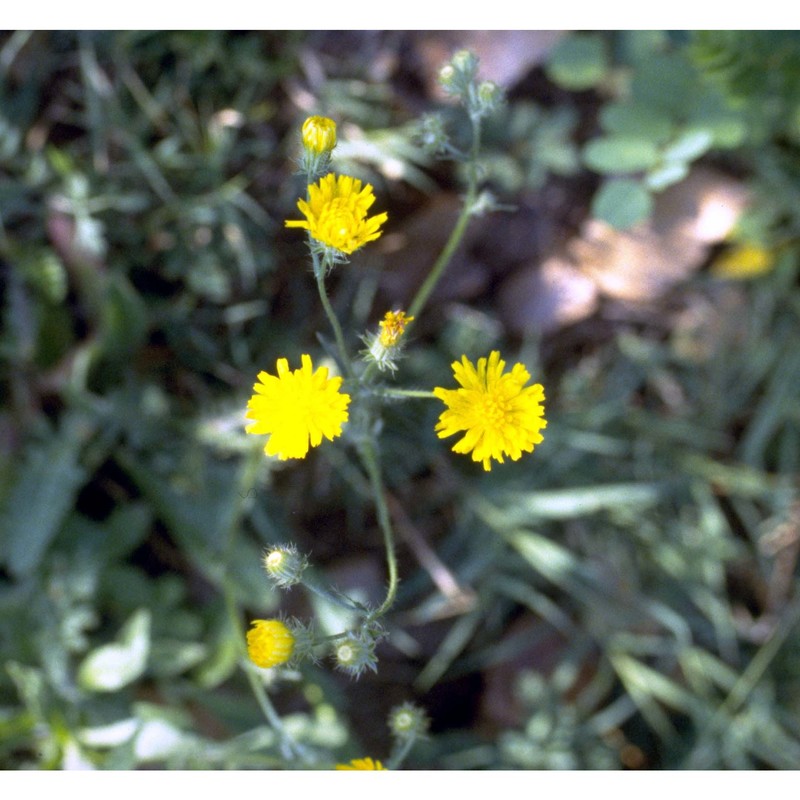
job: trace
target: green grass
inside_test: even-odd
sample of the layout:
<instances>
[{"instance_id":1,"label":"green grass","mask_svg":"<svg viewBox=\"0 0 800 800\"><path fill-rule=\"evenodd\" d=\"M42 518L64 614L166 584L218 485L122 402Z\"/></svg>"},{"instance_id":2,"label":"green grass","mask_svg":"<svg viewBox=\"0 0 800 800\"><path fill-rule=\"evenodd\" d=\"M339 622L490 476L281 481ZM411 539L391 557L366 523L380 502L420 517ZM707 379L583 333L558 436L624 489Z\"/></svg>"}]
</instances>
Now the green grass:
<instances>
[{"instance_id":1,"label":"green grass","mask_svg":"<svg viewBox=\"0 0 800 800\"><path fill-rule=\"evenodd\" d=\"M546 389L548 428L534 454L485 472L435 437L436 403L417 400L385 406L380 437L381 459L398 536L401 582L377 669L353 683L325 661L290 672L266 687L282 724L270 724L241 664L241 627L254 616L317 615L325 633L343 620L296 589L284 596L269 587L259 559L268 544L295 541L319 573L342 588L384 593L382 540L366 481L347 435L298 462L270 462L243 431L244 409L257 372L308 351L323 356L332 344L301 239L282 230L303 187L293 170L310 47L329 74L313 108L360 127L345 162L371 183L397 230L430 192L459 189L457 170L432 164L410 139L412 115L402 71L380 84L334 36L293 33L39 33L0 36L0 651L0 765L6 768L134 767L281 768L301 757L309 767L366 755L386 759L390 744L384 722L390 706L412 699L429 711L433 733L410 754L407 768L800 768L800 607L797 594L800 448L797 254L792 195L771 194L769 230L781 253L773 272L751 283L726 285L699 275L654 309L654 322L589 320L566 334L522 341L503 334L489 289L468 308L433 300L422 334L410 343L397 383L419 389L448 384L450 360L501 346L508 361L523 360ZM511 96L507 111L516 128L487 136L487 164L506 170L496 189L509 204L576 169L574 123L580 102L562 93L555 109L532 111L536 96ZM335 275L331 291L353 349L387 304L378 276L384 257L378 247ZM757 156L744 144L730 158L755 186L790 186L800 155L782 115L771 122ZM763 96L723 55L738 45L700 39L724 89L755 105ZM694 303L705 309L696 325L673 310ZM403 182L385 178L386 161L403 164ZM586 207L585 182L564 183ZM547 142L552 154L530 153L530 141ZM412 82L419 107L436 103ZM400 48L396 40L376 38L375 47ZM298 750L287 760L287 736Z\"/></svg>"}]
</instances>

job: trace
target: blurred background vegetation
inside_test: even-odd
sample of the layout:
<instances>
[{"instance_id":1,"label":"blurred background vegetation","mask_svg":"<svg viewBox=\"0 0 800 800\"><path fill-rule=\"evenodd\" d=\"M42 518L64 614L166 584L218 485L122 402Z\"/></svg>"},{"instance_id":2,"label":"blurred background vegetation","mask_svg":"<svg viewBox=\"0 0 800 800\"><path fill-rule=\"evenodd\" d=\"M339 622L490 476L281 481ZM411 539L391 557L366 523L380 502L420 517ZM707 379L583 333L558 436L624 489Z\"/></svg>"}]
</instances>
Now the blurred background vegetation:
<instances>
[{"instance_id":1,"label":"blurred background vegetation","mask_svg":"<svg viewBox=\"0 0 800 800\"><path fill-rule=\"evenodd\" d=\"M394 704L414 699L431 715L431 736L411 753L408 768L800 768L800 496L800 325L800 36L792 32L419 33L363 32L6 32L0 36L0 761L3 768L282 767L286 764L242 673L234 623L284 612L338 626L332 610L296 590L282 597L268 587L259 560L267 544L294 541L326 579L367 599L380 599L385 582L381 538L364 480L345 438L298 462L272 463L243 431L245 405L258 371L321 349L327 334L301 237L282 229L303 189L295 175L299 125L308 113L324 113L340 123L334 167L374 183L378 210L390 211L386 234L333 276L332 294L355 348L360 334L413 295L456 219L462 177L456 163L433 161L414 136L420 115L440 111L456 141L467 139L467 122L436 92L436 70L457 47L480 55L482 74L508 89L507 104L487 126L484 145L485 184L508 210L477 218L425 316L417 322L397 382L408 387L450 386L450 361L500 348L507 360L523 360L546 391L549 426L534 454L486 473L433 434L438 408L424 400L386 410L380 448L399 540L402 582L377 671L354 682L323 664L280 675L268 687L289 732L326 763L389 751L386 715Z\"/></svg>"}]
</instances>

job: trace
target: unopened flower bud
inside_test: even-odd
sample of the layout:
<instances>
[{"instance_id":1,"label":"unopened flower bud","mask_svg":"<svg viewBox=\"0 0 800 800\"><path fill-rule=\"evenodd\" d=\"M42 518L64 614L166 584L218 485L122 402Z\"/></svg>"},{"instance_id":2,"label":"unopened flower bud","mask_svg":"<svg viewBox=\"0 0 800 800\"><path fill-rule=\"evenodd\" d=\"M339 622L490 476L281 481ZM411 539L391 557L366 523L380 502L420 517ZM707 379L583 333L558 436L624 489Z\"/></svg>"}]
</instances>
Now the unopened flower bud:
<instances>
[{"instance_id":1,"label":"unopened flower bud","mask_svg":"<svg viewBox=\"0 0 800 800\"><path fill-rule=\"evenodd\" d=\"M250 631L246 635L248 654L252 662L262 668L268 668L280 665L288 661L294 652L295 640L293 633L281 620L272 619L270 620L254 620Z\"/></svg>"},{"instance_id":2,"label":"unopened flower bud","mask_svg":"<svg viewBox=\"0 0 800 800\"><path fill-rule=\"evenodd\" d=\"M503 92L499 86L492 81L483 81L478 87L478 100L486 110L487 113L495 110L501 104L503 97Z\"/></svg>"},{"instance_id":3,"label":"unopened flower bud","mask_svg":"<svg viewBox=\"0 0 800 800\"><path fill-rule=\"evenodd\" d=\"M263 565L268 575L278 587L288 588L300 582L302 574L307 566L307 559L298 553L295 547L291 545L284 546L280 545L272 548L266 553L263 559Z\"/></svg>"},{"instance_id":4,"label":"unopened flower bud","mask_svg":"<svg viewBox=\"0 0 800 800\"><path fill-rule=\"evenodd\" d=\"M304 122L302 128L302 141L305 148L315 155L329 153L337 144L336 123L330 118L319 116L310 116Z\"/></svg>"},{"instance_id":5,"label":"unopened flower bud","mask_svg":"<svg viewBox=\"0 0 800 800\"><path fill-rule=\"evenodd\" d=\"M476 102L477 92L476 77L479 62L477 56L467 50L460 50L453 55L449 63L442 68L439 73L439 82L445 92L449 95L457 97L467 106L470 113L475 113L471 106Z\"/></svg>"},{"instance_id":6,"label":"unopened flower bud","mask_svg":"<svg viewBox=\"0 0 800 800\"><path fill-rule=\"evenodd\" d=\"M439 72L438 79L443 88L447 91L453 86L454 79L456 76L456 72L454 68L451 64L447 64L441 68Z\"/></svg>"},{"instance_id":7,"label":"unopened flower bud","mask_svg":"<svg viewBox=\"0 0 800 800\"><path fill-rule=\"evenodd\" d=\"M429 720L424 710L409 701L399 706L394 707L389 714L388 724L393 735L398 739L417 738L424 736L429 728Z\"/></svg>"},{"instance_id":8,"label":"unopened flower bud","mask_svg":"<svg viewBox=\"0 0 800 800\"><path fill-rule=\"evenodd\" d=\"M357 678L367 668L377 673L377 659L374 652L376 641L364 632L360 634L349 633L336 643L334 649L334 656L337 668Z\"/></svg>"},{"instance_id":9,"label":"unopened flower bud","mask_svg":"<svg viewBox=\"0 0 800 800\"><path fill-rule=\"evenodd\" d=\"M449 139L446 133L443 122L440 116L436 114L427 114L421 119L418 130L418 138L424 150L429 154L436 155L447 153L449 148Z\"/></svg>"},{"instance_id":10,"label":"unopened flower bud","mask_svg":"<svg viewBox=\"0 0 800 800\"><path fill-rule=\"evenodd\" d=\"M473 78L477 70L478 62L477 56L469 50L462 49L456 52L452 57L451 64L455 70L463 74L469 79Z\"/></svg>"}]
</instances>

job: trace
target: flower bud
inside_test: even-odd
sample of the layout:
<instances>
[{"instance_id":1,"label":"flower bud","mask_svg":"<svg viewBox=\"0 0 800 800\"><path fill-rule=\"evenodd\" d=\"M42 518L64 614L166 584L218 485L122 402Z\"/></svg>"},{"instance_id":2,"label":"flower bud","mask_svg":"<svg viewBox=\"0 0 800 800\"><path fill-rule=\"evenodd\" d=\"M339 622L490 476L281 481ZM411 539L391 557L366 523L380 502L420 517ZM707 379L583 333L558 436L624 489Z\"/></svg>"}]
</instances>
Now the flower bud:
<instances>
[{"instance_id":1,"label":"flower bud","mask_svg":"<svg viewBox=\"0 0 800 800\"><path fill-rule=\"evenodd\" d=\"M315 155L319 155L330 152L336 145L337 141L336 130L336 123L330 118L319 116L310 116L304 122L302 128L302 141L305 148Z\"/></svg>"},{"instance_id":2,"label":"flower bud","mask_svg":"<svg viewBox=\"0 0 800 800\"><path fill-rule=\"evenodd\" d=\"M366 668L377 673L377 659L374 652L376 641L363 630L360 634L348 633L334 645L334 656L337 668L347 673L357 679Z\"/></svg>"},{"instance_id":3,"label":"flower bud","mask_svg":"<svg viewBox=\"0 0 800 800\"><path fill-rule=\"evenodd\" d=\"M300 582L302 574L307 566L307 559L298 553L295 547L291 545L279 545L273 547L264 555L263 564L268 575L278 587L288 588Z\"/></svg>"},{"instance_id":4,"label":"flower bud","mask_svg":"<svg viewBox=\"0 0 800 800\"><path fill-rule=\"evenodd\" d=\"M439 82L443 89L449 93L452 88L454 88L454 81L456 77L456 72L454 68L451 64L447 64L440 69L438 77Z\"/></svg>"},{"instance_id":5,"label":"flower bud","mask_svg":"<svg viewBox=\"0 0 800 800\"><path fill-rule=\"evenodd\" d=\"M294 648L292 657L294 662L300 662L305 660L309 660L316 664L320 662L316 652L317 646L319 643L319 638L312 622L308 623L304 623L293 617L289 620L289 624L294 640Z\"/></svg>"},{"instance_id":6,"label":"flower bud","mask_svg":"<svg viewBox=\"0 0 800 800\"><path fill-rule=\"evenodd\" d=\"M389 714L388 723L392 735L399 739L418 738L426 735L429 725L429 720L424 710L410 702L406 702L393 708Z\"/></svg>"},{"instance_id":7,"label":"flower bud","mask_svg":"<svg viewBox=\"0 0 800 800\"><path fill-rule=\"evenodd\" d=\"M252 662L262 668L268 668L280 665L288 661L294 652L295 640L293 634L285 624L279 620L273 619L271 620L254 620L250 631L246 635L248 654Z\"/></svg>"},{"instance_id":8,"label":"flower bud","mask_svg":"<svg viewBox=\"0 0 800 800\"><path fill-rule=\"evenodd\" d=\"M422 118L419 124L418 133L418 138L424 150L431 155L439 155L447 153L450 148L450 143L441 118L438 114L426 114Z\"/></svg>"},{"instance_id":9,"label":"flower bud","mask_svg":"<svg viewBox=\"0 0 800 800\"><path fill-rule=\"evenodd\" d=\"M482 114L488 114L494 112L499 107L503 100L503 92L501 88L492 81L483 81L478 87L477 98Z\"/></svg>"},{"instance_id":10,"label":"flower bud","mask_svg":"<svg viewBox=\"0 0 800 800\"><path fill-rule=\"evenodd\" d=\"M478 59L475 54L468 50L464 49L455 52L451 59L451 63L454 69L470 78L474 77L477 69Z\"/></svg>"},{"instance_id":11,"label":"flower bud","mask_svg":"<svg viewBox=\"0 0 800 800\"><path fill-rule=\"evenodd\" d=\"M460 97L465 100L470 85L474 80L477 71L478 59L475 55L466 50L460 50L455 53L448 64L441 68L438 76L440 85L447 94Z\"/></svg>"}]
</instances>

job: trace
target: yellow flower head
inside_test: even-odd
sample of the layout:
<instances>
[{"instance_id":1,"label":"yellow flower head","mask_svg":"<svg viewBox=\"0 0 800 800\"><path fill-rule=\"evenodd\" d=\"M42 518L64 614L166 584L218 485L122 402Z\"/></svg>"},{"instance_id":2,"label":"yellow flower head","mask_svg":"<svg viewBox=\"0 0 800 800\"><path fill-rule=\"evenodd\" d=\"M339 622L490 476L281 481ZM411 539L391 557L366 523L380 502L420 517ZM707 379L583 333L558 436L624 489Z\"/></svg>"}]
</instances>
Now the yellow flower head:
<instances>
[{"instance_id":1,"label":"yellow flower head","mask_svg":"<svg viewBox=\"0 0 800 800\"><path fill-rule=\"evenodd\" d=\"M371 771L387 771L380 761L371 759L369 756L361 759L352 759L349 764L336 764L336 770L348 770Z\"/></svg>"},{"instance_id":2,"label":"yellow flower head","mask_svg":"<svg viewBox=\"0 0 800 800\"><path fill-rule=\"evenodd\" d=\"M330 152L336 145L337 140L336 129L336 123L330 118L319 116L311 116L306 119L302 127L302 141L305 148L316 155Z\"/></svg>"},{"instance_id":3,"label":"yellow flower head","mask_svg":"<svg viewBox=\"0 0 800 800\"><path fill-rule=\"evenodd\" d=\"M760 246L751 244L744 244L726 251L717 258L711 265L711 272L715 277L729 279L748 279L757 277L771 270L776 260L774 252Z\"/></svg>"},{"instance_id":4,"label":"yellow flower head","mask_svg":"<svg viewBox=\"0 0 800 800\"><path fill-rule=\"evenodd\" d=\"M407 325L414 320L414 317L407 317L404 311L399 310L397 311L388 311L385 315L384 319L379 322L380 332L379 336L380 344L385 348L389 348L395 346L403 334Z\"/></svg>"},{"instance_id":5,"label":"yellow flower head","mask_svg":"<svg viewBox=\"0 0 800 800\"><path fill-rule=\"evenodd\" d=\"M315 240L348 255L381 235L380 226L389 218L386 212L367 218L367 213L375 200L371 184L362 188L361 181L349 176L330 173L317 183L308 186L309 200L300 199L297 205L306 220L285 220L286 227L307 229Z\"/></svg>"},{"instance_id":6,"label":"yellow flower head","mask_svg":"<svg viewBox=\"0 0 800 800\"><path fill-rule=\"evenodd\" d=\"M341 434L342 424L348 420L347 408L351 400L350 396L339 391L342 381L341 377L328 378L328 368L320 367L314 372L310 355L301 355L302 367L291 372L286 358L277 359L277 376L261 371L253 388L255 393L248 402L247 418L254 421L246 428L246 433L271 435L264 448L266 455L277 455L281 460L306 457L310 446L318 446L324 437L332 440Z\"/></svg>"},{"instance_id":7,"label":"yellow flower head","mask_svg":"<svg viewBox=\"0 0 800 800\"><path fill-rule=\"evenodd\" d=\"M532 452L535 445L543 440L540 430L546 427L544 416L544 390L540 384L525 386L531 376L521 363L515 364L510 373L504 373L505 364L498 351L492 351L488 358L480 358L476 367L464 356L452 364L455 378L462 388L451 390L436 387L432 393L448 407L441 415L435 429L441 439L463 431L464 435L452 448L455 453L472 453L472 461L482 461L485 471L491 470L491 458L503 463L503 455L517 461L523 452Z\"/></svg>"},{"instance_id":8,"label":"yellow flower head","mask_svg":"<svg viewBox=\"0 0 800 800\"><path fill-rule=\"evenodd\" d=\"M253 620L251 630L246 634L248 654L252 662L262 668L269 668L285 663L291 658L295 644L295 638L285 624L278 620Z\"/></svg>"}]
</instances>

